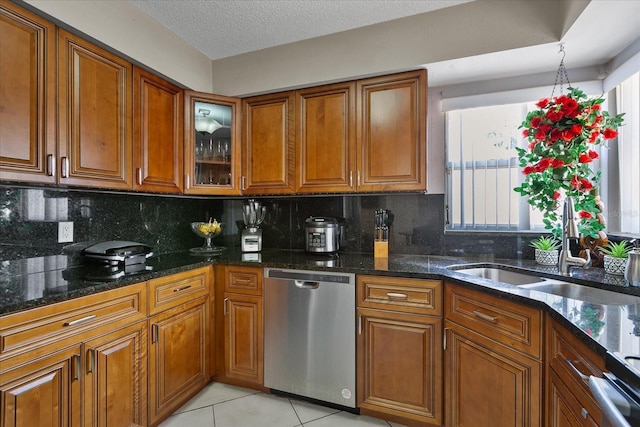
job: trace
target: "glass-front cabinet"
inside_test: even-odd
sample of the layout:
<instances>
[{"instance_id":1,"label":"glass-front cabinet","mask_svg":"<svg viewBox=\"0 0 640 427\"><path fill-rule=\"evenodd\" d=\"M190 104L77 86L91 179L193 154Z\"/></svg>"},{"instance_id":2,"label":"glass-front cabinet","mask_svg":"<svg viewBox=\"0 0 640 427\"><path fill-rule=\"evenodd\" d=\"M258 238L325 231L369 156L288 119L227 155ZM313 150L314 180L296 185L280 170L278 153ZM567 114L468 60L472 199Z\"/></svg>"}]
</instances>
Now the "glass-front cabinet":
<instances>
[{"instance_id":1,"label":"glass-front cabinet","mask_svg":"<svg viewBox=\"0 0 640 427\"><path fill-rule=\"evenodd\" d=\"M239 119L240 99L188 91L185 94L185 170L184 193L191 194L210 194L237 195L241 194L240 181L240 123Z\"/></svg>"}]
</instances>

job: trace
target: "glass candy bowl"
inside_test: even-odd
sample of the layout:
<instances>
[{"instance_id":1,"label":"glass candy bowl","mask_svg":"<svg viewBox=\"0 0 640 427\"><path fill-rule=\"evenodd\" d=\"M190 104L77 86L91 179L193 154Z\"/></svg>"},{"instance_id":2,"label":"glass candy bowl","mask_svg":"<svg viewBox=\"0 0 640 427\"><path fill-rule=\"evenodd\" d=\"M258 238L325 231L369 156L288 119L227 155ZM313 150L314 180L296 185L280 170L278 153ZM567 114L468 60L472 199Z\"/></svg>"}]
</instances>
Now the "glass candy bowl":
<instances>
[{"instance_id":1,"label":"glass candy bowl","mask_svg":"<svg viewBox=\"0 0 640 427\"><path fill-rule=\"evenodd\" d=\"M204 246L190 249L191 252L195 254L212 255L220 254L224 248L222 247L217 247L212 244L212 239L222 233L222 224L221 224L214 220L213 222L191 222L191 230L197 235L205 239Z\"/></svg>"}]
</instances>

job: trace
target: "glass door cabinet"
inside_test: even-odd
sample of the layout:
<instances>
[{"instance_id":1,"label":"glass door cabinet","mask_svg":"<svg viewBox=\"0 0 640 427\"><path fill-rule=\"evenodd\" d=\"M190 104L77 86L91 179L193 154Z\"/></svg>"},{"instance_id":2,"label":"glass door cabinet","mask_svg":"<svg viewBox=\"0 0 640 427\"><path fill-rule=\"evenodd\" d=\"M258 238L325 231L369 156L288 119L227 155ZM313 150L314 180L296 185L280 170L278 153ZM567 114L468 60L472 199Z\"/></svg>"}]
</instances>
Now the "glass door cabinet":
<instances>
[{"instance_id":1,"label":"glass door cabinet","mask_svg":"<svg viewBox=\"0 0 640 427\"><path fill-rule=\"evenodd\" d=\"M228 194L237 195L241 194L240 183L240 125L239 121L240 99L188 91L185 94L185 174L184 193L191 194Z\"/></svg>"}]
</instances>

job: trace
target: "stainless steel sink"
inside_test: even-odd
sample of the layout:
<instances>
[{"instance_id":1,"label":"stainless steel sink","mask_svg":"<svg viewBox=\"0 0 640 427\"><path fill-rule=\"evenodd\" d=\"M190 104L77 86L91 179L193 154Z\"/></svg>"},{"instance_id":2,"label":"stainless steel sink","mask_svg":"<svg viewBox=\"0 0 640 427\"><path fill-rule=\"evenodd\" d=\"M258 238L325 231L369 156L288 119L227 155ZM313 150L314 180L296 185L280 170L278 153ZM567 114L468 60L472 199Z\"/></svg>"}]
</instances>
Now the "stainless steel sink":
<instances>
[{"instance_id":1,"label":"stainless steel sink","mask_svg":"<svg viewBox=\"0 0 640 427\"><path fill-rule=\"evenodd\" d=\"M640 304L640 297L635 296L577 284L573 283L550 280L546 283L542 283L528 284L520 287L527 289L551 294L573 299L607 305L631 305Z\"/></svg>"},{"instance_id":2,"label":"stainless steel sink","mask_svg":"<svg viewBox=\"0 0 640 427\"><path fill-rule=\"evenodd\" d=\"M447 267L460 273L467 274L472 276L484 278L500 282L518 286L536 283L544 283L546 279L539 276L516 272L495 267L475 267L453 266Z\"/></svg>"},{"instance_id":3,"label":"stainless steel sink","mask_svg":"<svg viewBox=\"0 0 640 427\"><path fill-rule=\"evenodd\" d=\"M556 279L550 279L527 273L514 271L505 269L498 265L490 266L480 266L472 264L461 264L447 267L454 271L472 276L491 280L516 286L521 289L540 292L588 302L609 305L631 305L640 304L640 297L564 281Z\"/></svg>"}]
</instances>

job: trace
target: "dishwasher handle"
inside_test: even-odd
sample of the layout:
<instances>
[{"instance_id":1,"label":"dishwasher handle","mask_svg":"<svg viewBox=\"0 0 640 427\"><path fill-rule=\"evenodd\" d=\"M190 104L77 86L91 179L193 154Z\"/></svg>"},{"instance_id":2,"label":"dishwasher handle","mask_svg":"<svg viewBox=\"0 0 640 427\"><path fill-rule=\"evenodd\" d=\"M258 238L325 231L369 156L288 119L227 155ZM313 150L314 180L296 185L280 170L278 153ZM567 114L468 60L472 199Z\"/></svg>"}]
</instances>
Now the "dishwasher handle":
<instances>
[{"instance_id":1,"label":"dishwasher handle","mask_svg":"<svg viewBox=\"0 0 640 427\"><path fill-rule=\"evenodd\" d=\"M295 280L294 282L296 287L302 289L316 289L318 288L320 283L316 281Z\"/></svg>"}]
</instances>

